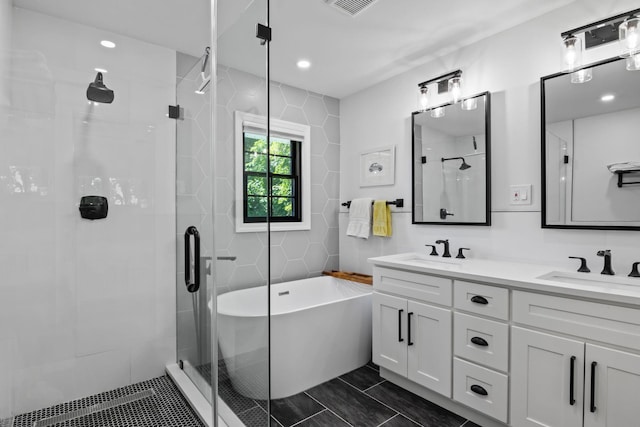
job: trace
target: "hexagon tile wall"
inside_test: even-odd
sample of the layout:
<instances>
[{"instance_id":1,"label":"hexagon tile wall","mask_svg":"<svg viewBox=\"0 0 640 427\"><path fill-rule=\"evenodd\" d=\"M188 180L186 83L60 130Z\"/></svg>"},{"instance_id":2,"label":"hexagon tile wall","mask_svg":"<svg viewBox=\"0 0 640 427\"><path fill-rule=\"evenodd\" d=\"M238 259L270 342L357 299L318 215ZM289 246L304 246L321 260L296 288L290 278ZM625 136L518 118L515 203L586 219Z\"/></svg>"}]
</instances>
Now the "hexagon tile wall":
<instances>
[{"instance_id":1,"label":"hexagon tile wall","mask_svg":"<svg viewBox=\"0 0 640 427\"><path fill-rule=\"evenodd\" d=\"M276 82L271 82L271 117L309 125L311 129L311 230L301 231L273 232L271 236L271 282L289 281L319 275L324 269L337 269L339 260L338 233L339 192L339 151L340 147L339 124L339 100ZM216 200L215 225L216 255L236 255L237 261L229 263L217 263L217 278L221 292L264 284L267 278L267 233L234 233L234 227L233 130L233 115L235 111L243 111L266 116L266 105L265 80L260 77L228 67L218 66L217 127L215 153L215 194Z\"/></svg>"}]
</instances>

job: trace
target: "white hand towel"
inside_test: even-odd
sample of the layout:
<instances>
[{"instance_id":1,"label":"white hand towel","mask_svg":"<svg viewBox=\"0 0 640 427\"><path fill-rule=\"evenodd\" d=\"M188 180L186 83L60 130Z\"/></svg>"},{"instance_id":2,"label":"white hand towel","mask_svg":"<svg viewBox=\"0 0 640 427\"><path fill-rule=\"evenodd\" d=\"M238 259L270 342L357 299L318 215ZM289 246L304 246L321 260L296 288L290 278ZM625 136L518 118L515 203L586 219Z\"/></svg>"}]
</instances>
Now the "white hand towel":
<instances>
[{"instance_id":1,"label":"white hand towel","mask_svg":"<svg viewBox=\"0 0 640 427\"><path fill-rule=\"evenodd\" d=\"M608 163L607 168L611 171L609 172L615 173L619 171L636 171L640 169L640 161L630 161L626 162L613 163L609 164Z\"/></svg>"},{"instance_id":2,"label":"white hand towel","mask_svg":"<svg viewBox=\"0 0 640 427\"><path fill-rule=\"evenodd\" d=\"M368 239L370 234L371 224L372 202L372 198L359 198L351 201L349 209L349 222L346 235Z\"/></svg>"}]
</instances>

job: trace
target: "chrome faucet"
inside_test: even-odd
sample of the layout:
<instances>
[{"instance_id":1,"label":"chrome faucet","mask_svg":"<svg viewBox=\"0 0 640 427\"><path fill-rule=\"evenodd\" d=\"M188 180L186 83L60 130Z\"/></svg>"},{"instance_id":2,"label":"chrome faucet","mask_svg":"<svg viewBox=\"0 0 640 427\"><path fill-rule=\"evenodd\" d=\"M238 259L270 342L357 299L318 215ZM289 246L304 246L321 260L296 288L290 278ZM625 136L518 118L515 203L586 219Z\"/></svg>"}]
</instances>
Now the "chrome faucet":
<instances>
[{"instance_id":1,"label":"chrome faucet","mask_svg":"<svg viewBox=\"0 0 640 427\"><path fill-rule=\"evenodd\" d=\"M611 250L607 249L608 250L601 250L597 252L597 256L601 256L604 257L604 266L602 271L601 274L608 275L615 275L615 273L612 268L611 263Z\"/></svg>"},{"instance_id":2,"label":"chrome faucet","mask_svg":"<svg viewBox=\"0 0 640 427\"><path fill-rule=\"evenodd\" d=\"M434 243L439 244L444 244L444 252L442 256L443 257L451 257L451 255L449 251L449 243L448 239L444 239L446 240L438 240Z\"/></svg>"}]
</instances>

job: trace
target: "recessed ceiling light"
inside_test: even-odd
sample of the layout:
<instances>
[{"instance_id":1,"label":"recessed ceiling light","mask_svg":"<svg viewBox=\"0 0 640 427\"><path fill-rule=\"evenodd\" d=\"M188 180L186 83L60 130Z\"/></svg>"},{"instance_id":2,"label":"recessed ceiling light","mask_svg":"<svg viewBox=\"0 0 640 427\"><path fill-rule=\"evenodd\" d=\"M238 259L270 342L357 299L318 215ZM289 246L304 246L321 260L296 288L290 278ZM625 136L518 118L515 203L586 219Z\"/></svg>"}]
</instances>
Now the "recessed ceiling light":
<instances>
[{"instance_id":1,"label":"recessed ceiling light","mask_svg":"<svg viewBox=\"0 0 640 427\"><path fill-rule=\"evenodd\" d=\"M116 46L117 45L113 42L108 40L103 40L99 43L104 47L109 48L115 48Z\"/></svg>"},{"instance_id":2,"label":"recessed ceiling light","mask_svg":"<svg viewBox=\"0 0 640 427\"><path fill-rule=\"evenodd\" d=\"M615 99L615 95L611 94L606 94L601 97L601 101L605 102L609 102L614 100Z\"/></svg>"},{"instance_id":3,"label":"recessed ceiling light","mask_svg":"<svg viewBox=\"0 0 640 427\"><path fill-rule=\"evenodd\" d=\"M310 61L306 60L299 60L297 63L298 68L305 69L309 68L311 65Z\"/></svg>"},{"instance_id":4,"label":"recessed ceiling light","mask_svg":"<svg viewBox=\"0 0 640 427\"><path fill-rule=\"evenodd\" d=\"M102 68L97 67L93 69L97 72L105 73L108 73L108 70L107 70L103 68Z\"/></svg>"}]
</instances>

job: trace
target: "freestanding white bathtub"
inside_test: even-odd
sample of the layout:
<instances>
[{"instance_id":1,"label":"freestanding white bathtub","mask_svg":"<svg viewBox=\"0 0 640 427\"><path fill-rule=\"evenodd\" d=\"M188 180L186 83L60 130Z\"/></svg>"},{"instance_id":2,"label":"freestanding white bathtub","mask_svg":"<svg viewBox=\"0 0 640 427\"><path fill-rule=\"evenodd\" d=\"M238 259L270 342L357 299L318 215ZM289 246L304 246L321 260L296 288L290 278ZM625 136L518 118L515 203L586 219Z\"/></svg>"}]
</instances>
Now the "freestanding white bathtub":
<instances>
[{"instance_id":1,"label":"freestanding white bathtub","mask_svg":"<svg viewBox=\"0 0 640 427\"><path fill-rule=\"evenodd\" d=\"M371 359L371 286L327 276L313 278L271 285L271 398L276 399L291 396L364 365ZM217 300L219 341L221 352L234 388L245 396L256 399L266 399L268 395L267 355L269 334L267 310L267 286L262 286L218 295Z\"/></svg>"}]
</instances>

